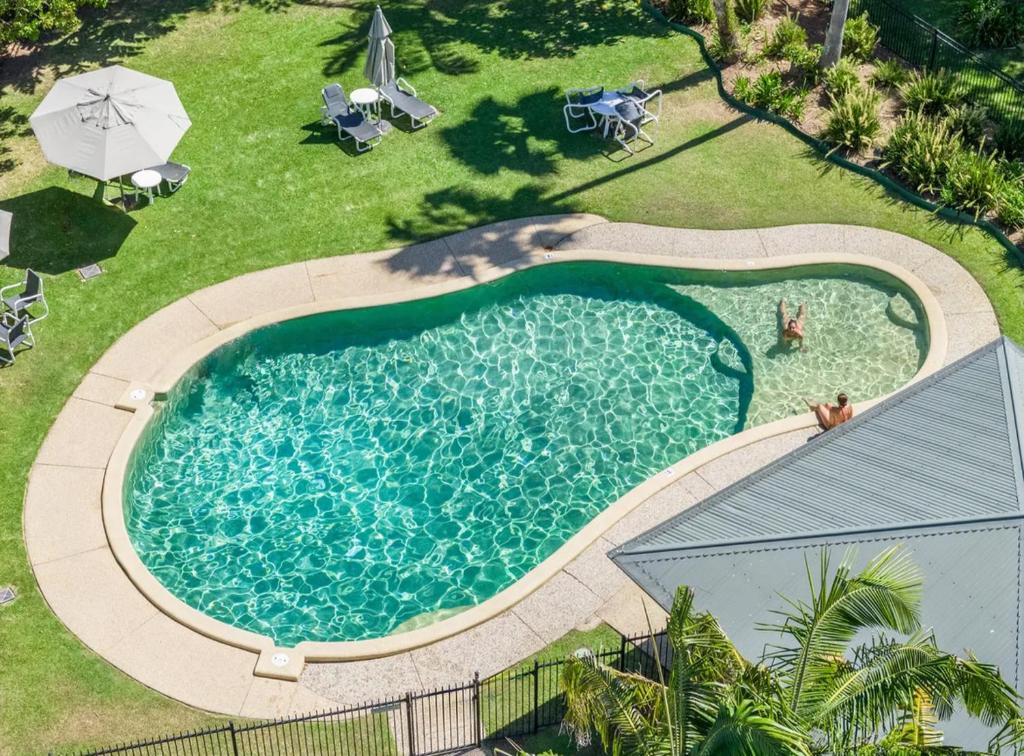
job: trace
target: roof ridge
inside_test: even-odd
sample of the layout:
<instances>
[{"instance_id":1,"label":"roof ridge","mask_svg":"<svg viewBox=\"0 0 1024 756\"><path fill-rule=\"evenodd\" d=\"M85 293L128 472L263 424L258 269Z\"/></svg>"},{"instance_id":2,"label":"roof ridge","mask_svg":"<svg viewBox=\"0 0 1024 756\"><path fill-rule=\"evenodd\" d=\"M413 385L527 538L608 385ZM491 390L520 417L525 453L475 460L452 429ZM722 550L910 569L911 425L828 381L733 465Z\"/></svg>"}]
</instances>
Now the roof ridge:
<instances>
[{"instance_id":1,"label":"roof ridge","mask_svg":"<svg viewBox=\"0 0 1024 756\"><path fill-rule=\"evenodd\" d=\"M804 457L856 430L889 409L915 397L923 391L985 356L1003 347L1006 337L1002 336L949 364L882 401L849 421L810 439L803 446L791 451L750 474L717 491L687 509L611 550L608 555L628 554L630 546L642 539L646 541L672 527L681 519L690 518L714 505L719 501L736 492L744 490L777 470L790 466ZM688 549L713 544L706 541L686 545ZM1014 345L1024 361L1024 352ZM818 535L828 535L828 531L821 531ZM791 538L797 534L788 534Z\"/></svg>"}]
</instances>

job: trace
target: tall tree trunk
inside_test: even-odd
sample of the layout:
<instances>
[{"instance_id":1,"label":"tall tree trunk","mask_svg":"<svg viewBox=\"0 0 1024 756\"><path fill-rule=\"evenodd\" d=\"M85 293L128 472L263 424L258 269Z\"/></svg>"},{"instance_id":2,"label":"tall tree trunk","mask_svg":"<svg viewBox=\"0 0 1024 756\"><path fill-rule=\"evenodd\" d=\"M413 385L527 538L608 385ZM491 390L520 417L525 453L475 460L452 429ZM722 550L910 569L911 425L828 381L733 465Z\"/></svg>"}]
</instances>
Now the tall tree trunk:
<instances>
[{"instance_id":1,"label":"tall tree trunk","mask_svg":"<svg viewBox=\"0 0 1024 756\"><path fill-rule=\"evenodd\" d=\"M850 0L833 0L833 6L825 41L823 53L819 63L822 68L831 68L837 65L841 57L844 30L849 10Z\"/></svg>"},{"instance_id":2,"label":"tall tree trunk","mask_svg":"<svg viewBox=\"0 0 1024 756\"><path fill-rule=\"evenodd\" d=\"M713 0L713 4L717 22L717 28L722 49L730 55L738 48L736 21L732 11L731 0Z\"/></svg>"}]
</instances>

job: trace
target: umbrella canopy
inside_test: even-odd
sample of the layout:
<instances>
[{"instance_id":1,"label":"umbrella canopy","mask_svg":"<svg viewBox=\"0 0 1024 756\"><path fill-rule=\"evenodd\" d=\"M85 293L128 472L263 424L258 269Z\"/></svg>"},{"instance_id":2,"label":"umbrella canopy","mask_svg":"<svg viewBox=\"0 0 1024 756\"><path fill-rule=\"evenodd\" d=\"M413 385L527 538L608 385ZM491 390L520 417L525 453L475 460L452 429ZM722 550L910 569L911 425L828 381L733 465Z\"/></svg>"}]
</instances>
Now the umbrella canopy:
<instances>
[{"instance_id":1,"label":"umbrella canopy","mask_svg":"<svg viewBox=\"0 0 1024 756\"><path fill-rule=\"evenodd\" d=\"M0 209L0 260L9 256L11 251L10 240L11 227L14 214Z\"/></svg>"},{"instance_id":2,"label":"umbrella canopy","mask_svg":"<svg viewBox=\"0 0 1024 756\"><path fill-rule=\"evenodd\" d=\"M116 65L58 81L30 117L30 124L48 161L103 181L165 163L191 123L171 83L164 80Z\"/></svg>"},{"instance_id":3,"label":"umbrella canopy","mask_svg":"<svg viewBox=\"0 0 1024 756\"><path fill-rule=\"evenodd\" d=\"M379 5L375 9L369 32L369 47L367 59L364 69L364 75L375 87L380 88L395 78L395 47L389 37L392 31Z\"/></svg>"}]
</instances>

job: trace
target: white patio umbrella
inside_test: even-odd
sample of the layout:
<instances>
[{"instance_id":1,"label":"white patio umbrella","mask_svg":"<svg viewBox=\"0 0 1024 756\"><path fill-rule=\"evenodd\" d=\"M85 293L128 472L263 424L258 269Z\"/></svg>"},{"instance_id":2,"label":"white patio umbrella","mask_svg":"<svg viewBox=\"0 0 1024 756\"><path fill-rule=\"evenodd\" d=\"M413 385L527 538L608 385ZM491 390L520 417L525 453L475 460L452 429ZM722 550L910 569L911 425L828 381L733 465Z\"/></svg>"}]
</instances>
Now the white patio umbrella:
<instances>
[{"instance_id":1,"label":"white patio umbrella","mask_svg":"<svg viewBox=\"0 0 1024 756\"><path fill-rule=\"evenodd\" d=\"M366 63L364 69L364 75L378 89L395 79L395 48L393 42L388 38L393 31L385 18L380 6L378 4L373 15L369 32L369 48Z\"/></svg>"},{"instance_id":2,"label":"white patio umbrella","mask_svg":"<svg viewBox=\"0 0 1024 756\"><path fill-rule=\"evenodd\" d=\"M10 240L10 236L13 217L13 213L6 211L0 210L0 260L9 256L11 251Z\"/></svg>"},{"instance_id":3,"label":"white patio umbrella","mask_svg":"<svg viewBox=\"0 0 1024 756\"><path fill-rule=\"evenodd\" d=\"M30 117L30 124L48 161L105 182L111 179L165 163L191 123L171 82L115 65L58 81Z\"/></svg>"}]
</instances>

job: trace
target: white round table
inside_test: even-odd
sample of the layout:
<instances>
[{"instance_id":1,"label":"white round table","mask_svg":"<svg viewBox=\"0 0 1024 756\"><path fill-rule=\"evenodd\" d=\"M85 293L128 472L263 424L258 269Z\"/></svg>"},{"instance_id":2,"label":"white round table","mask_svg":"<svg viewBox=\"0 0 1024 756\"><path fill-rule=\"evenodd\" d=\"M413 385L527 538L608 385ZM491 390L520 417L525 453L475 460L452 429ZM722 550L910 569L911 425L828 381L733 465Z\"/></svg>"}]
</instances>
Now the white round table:
<instances>
[{"instance_id":1,"label":"white round table","mask_svg":"<svg viewBox=\"0 0 1024 756\"><path fill-rule=\"evenodd\" d=\"M154 190L161 183L162 179L161 175L156 170L146 169L134 173L131 177L131 181L136 190L136 198L139 190L143 191L149 199L151 204L155 199Z\"/></svg>"},{"instance_id":2,"label":"white round table","mask_svg":"<svg viewBox=\"0 0 1024 756\"><path fill-rule=\"evenodd\" d=\"M350 95L353 105L359 109L367 119L376 116L380 100L380 96L376 89L365 87L353 90Z\"/></svg>"}]
</instances>

